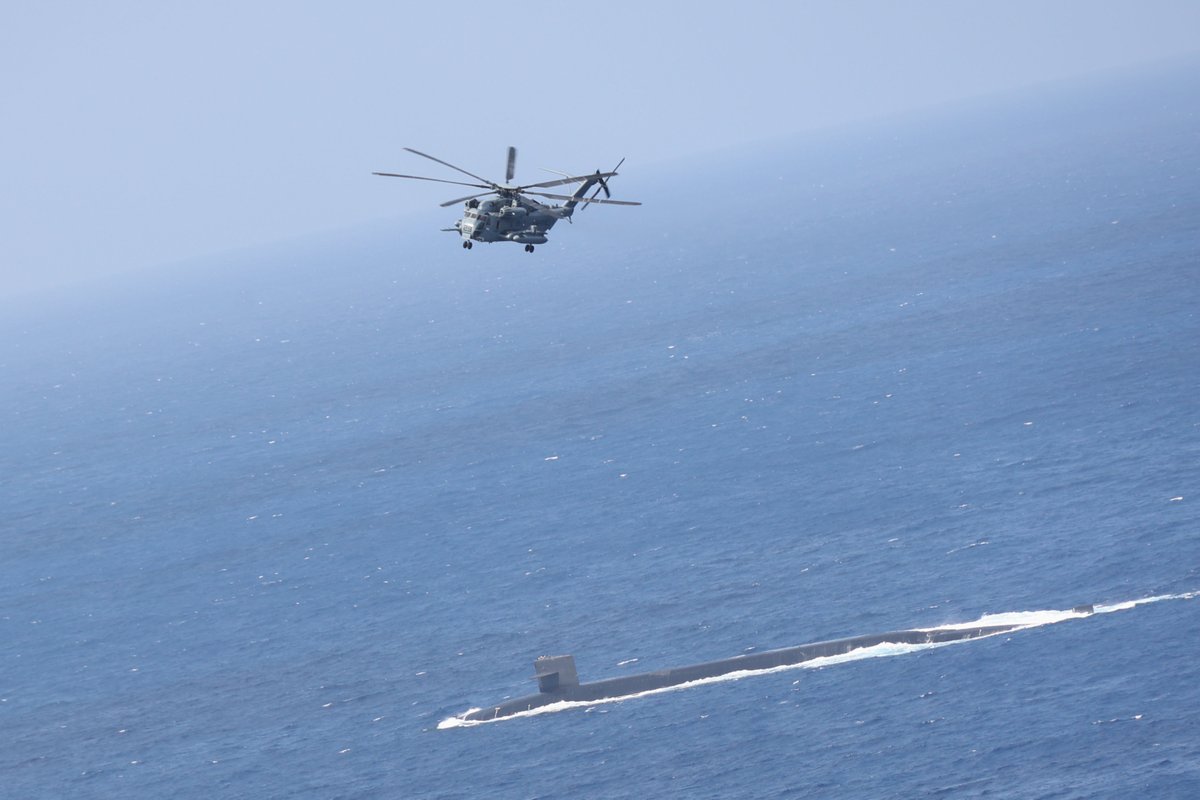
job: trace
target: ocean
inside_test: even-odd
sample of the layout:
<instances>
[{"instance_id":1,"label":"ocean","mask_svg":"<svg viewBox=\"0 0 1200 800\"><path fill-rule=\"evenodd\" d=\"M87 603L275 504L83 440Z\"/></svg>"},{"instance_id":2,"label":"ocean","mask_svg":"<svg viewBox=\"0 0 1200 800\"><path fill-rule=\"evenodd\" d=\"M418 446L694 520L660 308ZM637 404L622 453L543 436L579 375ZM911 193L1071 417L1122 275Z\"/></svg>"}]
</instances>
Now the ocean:
<instances>
[{"instance_id":1,"label":"ocean","mask_svg":"<svg viewBox=\"0 0 1200 800\"><path fill-rule=\"evenodd\" d=\"M0 316L0 633L0 797L272 798L847 797L1193 798L1200 795L1200 348L1200 70L1189 62L994 97L661 165L626 164L611 188L643 208L587 208L532 255L502 244L465 250L443 233L454 209L183 263L78 289L7 300ZM1026 619L1026 629L946 646L884 646L832 661L483 724L457 724L457 714L530 693L536 656L573 653L585 682L843 636L983 620ZM1103 613L1081 618L1068 610L1091 602Z\"/></svg>"}]
</instances>

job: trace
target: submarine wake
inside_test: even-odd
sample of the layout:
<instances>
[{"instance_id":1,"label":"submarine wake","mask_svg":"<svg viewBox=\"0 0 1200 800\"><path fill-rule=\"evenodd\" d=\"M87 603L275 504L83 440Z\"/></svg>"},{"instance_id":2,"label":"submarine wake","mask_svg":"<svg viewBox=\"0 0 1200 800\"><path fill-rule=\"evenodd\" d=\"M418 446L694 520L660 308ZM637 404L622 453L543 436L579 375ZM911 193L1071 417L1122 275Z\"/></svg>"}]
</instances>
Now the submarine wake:
<instances>
[{"instance_id":1,"label":"submarine wake","mask_svg":"<svg viewBox=\"0 0 1200 800\"><path fill-rule=\"evenodd\" d=\"M694 666L578 684L573 659L569 656L544 657L535 662L540 694L514 700L487 709L475 708L438 722L438 729L465 727L580 708L587 709L606 704L682 690L688 688L798 669L814 669L867 659L897 656L1092 616L1128 610L1142 605L1171 600L1189 600L1200 596L1200 591L1156 596L1110 604L1083 606L1068 610L1021 611L986 614L973 621L844 639L745 655Z\"/></svg>"}]
</instances>

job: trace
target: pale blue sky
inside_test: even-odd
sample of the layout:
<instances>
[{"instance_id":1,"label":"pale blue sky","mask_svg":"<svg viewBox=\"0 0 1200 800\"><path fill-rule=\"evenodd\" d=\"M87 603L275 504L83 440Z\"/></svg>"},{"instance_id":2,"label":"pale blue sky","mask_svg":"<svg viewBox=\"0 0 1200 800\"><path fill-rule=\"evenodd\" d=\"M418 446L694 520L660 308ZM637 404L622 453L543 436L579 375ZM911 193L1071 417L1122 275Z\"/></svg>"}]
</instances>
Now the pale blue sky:
<instances>
[{"instance_id":1,"label":"pale blue sky","mask_svg":"<svg viewBox=\"0 0 1200 800\"><path fill-rule=\"evenodd\" d=\"M372 169L443 175L400 149L411 145L486 175L502 176L504 147L520 147L519 179L544 167L589 171L627 155L630 170L656 161L1199 51L1200 4L1191 0L1142 0L1138 2L893 2L583 3L223 2L200 3L124 2L51 2L8 4L0 18L0 160L0 296L92 276L146 267L429 208L446 198L435 186L373 178Z\"/></svg>"}]
</instances>

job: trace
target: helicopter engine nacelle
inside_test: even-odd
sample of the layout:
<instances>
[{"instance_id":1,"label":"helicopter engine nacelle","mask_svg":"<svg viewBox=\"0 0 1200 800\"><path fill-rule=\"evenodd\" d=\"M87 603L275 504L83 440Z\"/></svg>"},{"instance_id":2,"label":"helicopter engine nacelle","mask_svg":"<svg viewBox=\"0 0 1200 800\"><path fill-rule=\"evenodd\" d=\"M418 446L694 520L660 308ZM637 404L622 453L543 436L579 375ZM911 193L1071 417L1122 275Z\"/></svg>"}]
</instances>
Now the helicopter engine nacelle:
<instances>
[{"instance_id":1,"label":"helicopter engine nacelle","mask_svg":"<svg viewBox=\"0 0 1200 800\"><path fill-rule=\"evenodd\" d=\"M521 232L514 232L507 235L508 239L514 242L525 244L545 244L548 240L544 233L538 232L523 231Z\"/></svg>"}]
</instances>

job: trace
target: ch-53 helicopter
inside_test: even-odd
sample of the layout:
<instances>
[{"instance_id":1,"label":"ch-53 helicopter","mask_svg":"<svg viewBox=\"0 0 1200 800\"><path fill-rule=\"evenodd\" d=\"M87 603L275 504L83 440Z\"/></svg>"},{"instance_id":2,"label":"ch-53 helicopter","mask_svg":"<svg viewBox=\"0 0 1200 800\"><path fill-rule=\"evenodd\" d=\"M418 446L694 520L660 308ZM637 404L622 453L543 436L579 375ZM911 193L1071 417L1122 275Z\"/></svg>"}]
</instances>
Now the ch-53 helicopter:
<instances>
[{"instance_id":1,"label":"ch-53 helicopter","mask_svg":"<svg viewBox=\"0 0 1200 800\"><path fill-rule=\"evenodd\" d=\"M579 176L564 175L561 179L522 185L511 185L515 170L516 148L508 147L505 184L500 184L407 146L406 151L436 162L482 182L472 183L419 176L380 172L374 175L422 180L474 187L487 190L441 203L444 208L465 201L465 214L452 227L441 230L461 234L463 248L471 250L474 242L512 242L524 244L526 252L533 253L535 245L547 242L547 233L560 218L570 220L578 204L587 205L591 203L636 206L638 202L612 200L607 179L615 176L624 159L611 171ZM580 184L570 196L529 190L573 184ZM567 201L561 205L549 205L531 199L530 195ZM594 185L595 190L590 197L585 196ZM607 199L597 199L602 190ZM480 200L490 195L497 197Z\"/></svg>"}]
</instances>

